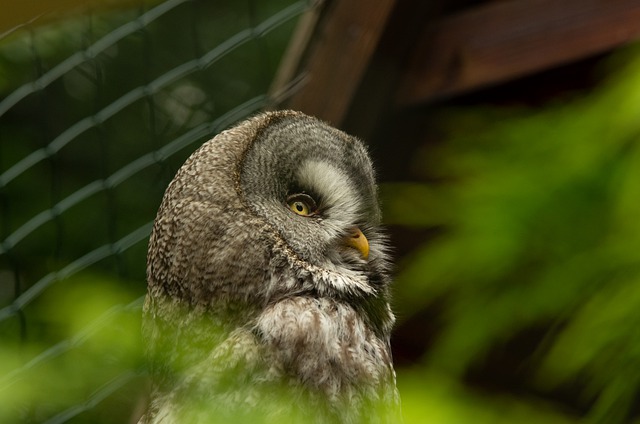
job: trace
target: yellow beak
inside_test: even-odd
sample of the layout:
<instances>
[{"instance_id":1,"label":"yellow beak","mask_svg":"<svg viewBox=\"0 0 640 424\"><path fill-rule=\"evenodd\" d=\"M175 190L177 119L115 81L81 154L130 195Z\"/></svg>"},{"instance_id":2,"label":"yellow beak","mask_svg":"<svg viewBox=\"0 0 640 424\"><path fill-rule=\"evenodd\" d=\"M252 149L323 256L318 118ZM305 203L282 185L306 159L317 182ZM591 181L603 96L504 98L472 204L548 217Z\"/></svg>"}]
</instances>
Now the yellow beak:
<instances>
[{"instance_id":1,"label":"yellow beak","mask_svg":"<svg viewBox=\"0 0 640 424\"><path fill-rule=\"evenodd\" d=\"M359 228L354 227L350 233L343 239L345 245L354 248L359 251L363 259L367 259L369 255L369 244L367 239Z\"/></svg>"}]
</instances>

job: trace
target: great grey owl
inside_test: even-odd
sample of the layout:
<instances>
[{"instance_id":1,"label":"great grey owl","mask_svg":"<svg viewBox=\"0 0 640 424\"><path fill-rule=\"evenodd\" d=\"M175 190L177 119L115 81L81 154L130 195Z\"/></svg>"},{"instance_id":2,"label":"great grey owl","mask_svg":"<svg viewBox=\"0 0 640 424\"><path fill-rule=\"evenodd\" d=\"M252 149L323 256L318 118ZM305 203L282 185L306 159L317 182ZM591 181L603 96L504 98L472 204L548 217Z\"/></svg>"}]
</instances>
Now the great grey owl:
<instances>
[{"instance_id":1,"label":"great grey owl","mask_svg":"<svg viewBox=\"0 0 640 424\"><path fill-rule=\"evenodd\" d=\"M216 136L195 152L180 169L166 191L153 228L148 255L148 294L145 302L143 327L154 380L150 404L140 423L275 422L398 422L399 402L389 343L394 318L389 303L389 261L385 239L379 228L381 219L372 165L362 142L312 117L291 110L259 114Z\"/></svg>"}]
</instances>

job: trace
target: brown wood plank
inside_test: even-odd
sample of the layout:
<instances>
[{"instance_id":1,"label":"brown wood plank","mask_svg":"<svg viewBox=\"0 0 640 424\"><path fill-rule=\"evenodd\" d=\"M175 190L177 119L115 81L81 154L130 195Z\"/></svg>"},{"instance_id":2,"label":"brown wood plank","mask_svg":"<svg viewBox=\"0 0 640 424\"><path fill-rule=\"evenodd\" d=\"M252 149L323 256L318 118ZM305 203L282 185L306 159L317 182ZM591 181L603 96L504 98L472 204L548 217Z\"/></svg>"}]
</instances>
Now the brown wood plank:
<instances>
[{"instance_id":1,"label":"brown wood plank","mask_svg":"<svg viewBox=\"0 0 640 424\"><path fill-rule=\"evenodd\" d=\"M417 43L398 91L396 100L401 106L437 99L480 87L506 81L605 51L640 37L640 0L508 0L488 4L447 18L425 30Z\"/></svg>"},{"instance_id":2,"label":"brown wood plank","mask_svg":"<svg viewBox=\"0 0 640 424\"><path fill-rule=\"evenodd\" d=\"M271 103L275 106L281 103L292 94L289 92L298 88L296 82L296 74L308 48L321 14L323 2L318 0L310 9L301 16L298 22L272 82L269 92Z\"/></svg>"},{"instance_id":3,"label":"brown wood plank","mask_svg":"<svg viewBox=\"0 0 640 424\"><path fill-rule=\"evenodd\" d=\"M304 84L289 100L286 106L318 117L335 125L340 125L374 51L396 0L335 0L329 6L326 17L315 36L317 41L313 47L306 65L302 72L306 74Z\"/></svg>"}]
</instances>

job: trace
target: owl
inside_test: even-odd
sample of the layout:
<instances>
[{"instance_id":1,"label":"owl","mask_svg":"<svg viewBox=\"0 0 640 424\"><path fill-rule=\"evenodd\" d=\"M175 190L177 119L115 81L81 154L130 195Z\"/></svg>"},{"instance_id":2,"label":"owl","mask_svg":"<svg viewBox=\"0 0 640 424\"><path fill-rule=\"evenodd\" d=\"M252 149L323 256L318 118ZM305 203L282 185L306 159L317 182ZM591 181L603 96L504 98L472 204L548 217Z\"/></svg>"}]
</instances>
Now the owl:
<instances>
[{"instance_id":1,"label":"owl","mask_svg":"<svg viewBox=\"0 0 640 424\"><path fill-rule=\"evenodd\" d=\"M277 111L256 115L203 144L182 166L165 192L150 238L147 263L148 291L144 307L143 331L153 383L149 406L139 423L284 422L325 423L383 423L400 421L399 402L389 342L394 316L390 307L390 263L386 239L380 228L381 217L372 163L362 142L310 116L295 111Z\"/></svg>"}]
</instances>

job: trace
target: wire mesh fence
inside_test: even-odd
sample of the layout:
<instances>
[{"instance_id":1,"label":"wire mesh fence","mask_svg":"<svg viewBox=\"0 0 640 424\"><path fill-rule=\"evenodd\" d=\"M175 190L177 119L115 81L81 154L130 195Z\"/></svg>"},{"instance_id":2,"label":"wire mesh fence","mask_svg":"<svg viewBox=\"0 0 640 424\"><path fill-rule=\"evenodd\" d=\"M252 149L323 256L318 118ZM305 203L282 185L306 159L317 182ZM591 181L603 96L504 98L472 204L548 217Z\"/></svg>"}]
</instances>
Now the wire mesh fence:
<instances>
[{"instance_id":1,"label":"wire mesh fence","mask_svg":"<svg viewBox=\"0 0 640 424\"><path fill-rule=\"evenodd\" d=\"M168 0L84 10L63 16L41 16L0 33L0 263L0 422L135 422L144 391L143 361L140 354L139 317L145 286L146 241L163 192L176 169L198 145L231 124L269 104L268 89L298 16L311 6L310 2L289 0L208 2L204 0Z\"/></svg>"}]
</instances>

